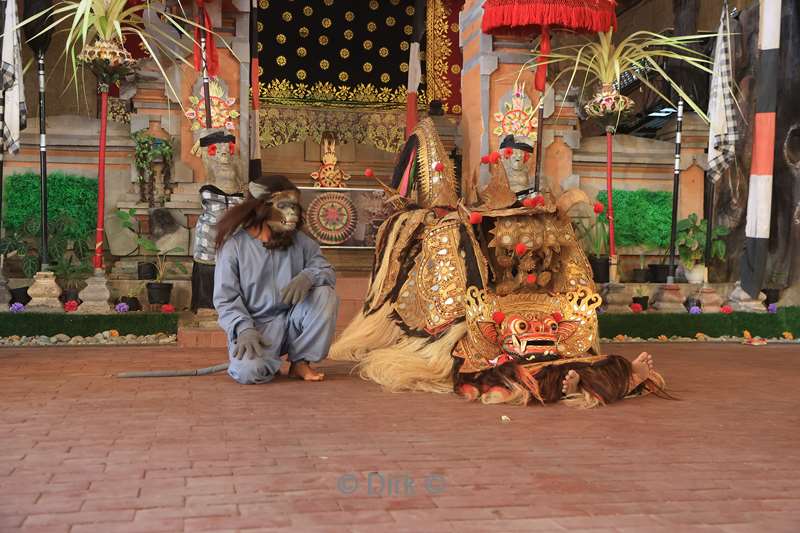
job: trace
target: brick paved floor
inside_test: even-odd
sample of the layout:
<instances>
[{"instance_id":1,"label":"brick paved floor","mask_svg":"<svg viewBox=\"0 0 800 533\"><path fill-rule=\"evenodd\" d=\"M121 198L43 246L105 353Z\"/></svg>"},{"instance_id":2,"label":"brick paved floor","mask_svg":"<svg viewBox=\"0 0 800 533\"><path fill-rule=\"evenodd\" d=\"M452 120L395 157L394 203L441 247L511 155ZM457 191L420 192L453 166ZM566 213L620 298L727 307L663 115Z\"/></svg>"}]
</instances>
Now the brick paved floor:
<instances>
[{"instance_id":1,"label":"brick paved floor","mask_svg":"<svg viewBox=\"0 0 800 533\"><path fill-rule=\"evenodd\" d=\"M187 367L219 361L222 354L172 348L37 348L0 350L0 532L23 530L84 532L229 530L371 532L390 531L511 531L600 529L626 531L796 531L800 520L800 396L797 348L691 344L649 346L681 402L647 397L588 412L559 406L521 408L467 404L452 396L384 393L370 383L348 376L348 365L328 364L329 380L326 384L306 384L283 379L264 386L238 386L225 376L118 381L110 375L126 369ZM623 355L634 356L641 346L616 347Z\"/></svg>"}]
</instances>

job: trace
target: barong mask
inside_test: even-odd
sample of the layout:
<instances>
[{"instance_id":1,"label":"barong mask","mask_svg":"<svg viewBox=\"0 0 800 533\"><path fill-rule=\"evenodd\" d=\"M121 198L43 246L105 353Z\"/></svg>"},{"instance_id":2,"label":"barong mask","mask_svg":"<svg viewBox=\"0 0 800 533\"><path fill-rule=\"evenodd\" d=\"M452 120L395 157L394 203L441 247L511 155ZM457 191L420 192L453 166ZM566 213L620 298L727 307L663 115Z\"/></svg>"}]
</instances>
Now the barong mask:
<instances>
[{"instance_id":1,"label":"barong mask","mask_svg":"<svg viewBox=\"0 0 800 533\"><path fill-rule=\"evenodd\" d=\"M262 201L268 209L268 214L265 220L272 233L270 241L263 244L267 248L286 248L293 242L294 235L302 224L302 209L300 203L300 193L296 190L287 190L272 192L266 187L255 182L249 182L248 190L253 197Z\"/></svg>"},{"instance_id":2,"label":"barong mask","mask_svg":"<svg viewBox=\"0 0 800 533\"><path fill-rule=\"evenodd\" d=\"M598 328L596 310L602 302L601 296L589 288L581 287L565 294L515 294L504 297L476 287L469 287L465 299L467 334L459 342L452 355L465 359L460 372L477 372L512 362L523 365L539 364L586 355L588 350L597 348Z\"/></svg>"}]
</instances>

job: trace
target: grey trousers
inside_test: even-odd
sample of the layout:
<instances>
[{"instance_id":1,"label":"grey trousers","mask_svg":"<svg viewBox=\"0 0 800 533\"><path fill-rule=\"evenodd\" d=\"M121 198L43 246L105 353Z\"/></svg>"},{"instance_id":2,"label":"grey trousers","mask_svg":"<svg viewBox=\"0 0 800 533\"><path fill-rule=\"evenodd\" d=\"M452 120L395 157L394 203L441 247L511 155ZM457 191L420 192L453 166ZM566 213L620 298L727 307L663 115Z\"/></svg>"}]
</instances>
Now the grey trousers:
<instances>
[{"instance_id":1,"label":"grey trousers","mask_svg":"<svg viewBox=\"0 0 800 533\"><path fill-rule=\"evenodd\" d=\"M286 313L276 316L270 322L255 325L263 337L272 344L264 348L256 359L236 359L233 355L235 351L235 343L228 339L229 359L228 374L237 382L243 384L255 384L270 382L280 369L282 355L287 354L290 362L302 361L319 362L327 356L335 331L338 307L338 298L333 287L321 286L312 289L303 301L289 309Z\"/></svg>"}]
</instances>

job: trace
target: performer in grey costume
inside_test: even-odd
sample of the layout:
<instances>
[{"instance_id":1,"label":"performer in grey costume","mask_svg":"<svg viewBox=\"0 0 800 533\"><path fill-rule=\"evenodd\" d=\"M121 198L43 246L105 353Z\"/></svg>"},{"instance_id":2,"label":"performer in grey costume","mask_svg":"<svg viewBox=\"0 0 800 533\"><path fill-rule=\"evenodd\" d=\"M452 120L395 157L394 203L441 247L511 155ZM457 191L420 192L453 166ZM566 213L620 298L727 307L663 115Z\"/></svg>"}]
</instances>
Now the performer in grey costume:
<instances>
[{"instance_id":1,"label":"performer in grey costume","mask_svg":"<svg viewBox=\"0 0 800 533\"><path fill-rule=\"evenodd\" d=\"M335 292L335 274L333 268L322 255L318 244L302 232L297 231L302 224L299 190L284 176L265 176L250 183L248 196L244 203L229 210L218 225L218 253L215 272L214 303L219 315L219 323L228 336L229 362L228 372L239 384L267 383L279 372L280 356L286 354L291 364L289 375L311 381L319 381L325 376L308 365L320 361L326 357L335 332L338 299Z\"/></svg>"}]
</instances>

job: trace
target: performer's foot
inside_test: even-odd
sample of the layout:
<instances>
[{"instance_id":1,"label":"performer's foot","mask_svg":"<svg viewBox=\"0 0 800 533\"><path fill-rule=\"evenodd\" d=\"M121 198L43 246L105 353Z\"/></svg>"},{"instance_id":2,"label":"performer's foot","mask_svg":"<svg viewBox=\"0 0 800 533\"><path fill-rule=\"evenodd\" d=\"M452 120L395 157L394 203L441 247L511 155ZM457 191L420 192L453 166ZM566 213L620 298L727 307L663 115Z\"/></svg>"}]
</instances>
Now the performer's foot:
<instances>
[{"instance_id":1,"label":"performer's foot","mask_svg":"<svg viewBox=\"0 0 800 533\"><path fill-rule=\"evenodd\" d=\"M574 370L570 370L564 379L562 383L562 395L567 396L578 393L578 386L580 381L580 377L578 373Z\"/></svg>"},{"instance_id":2,"label":"performer's foot","mask_svg":"<svg viewBox=\"0 0 800 533\"><path fill-rule=\"evenodd\" d=\"M292 363L289 370L288 375L290 377L301 379L305 381L320 381L324 380L325 374L314 370L307 361L298 361Z\"/></svg>"},{"instance_id":3,"label":"performer's foot","mask_svg":"<svg viewBox=\"0 0 800 533\"><path fill-rule=\"evenodd\" d=\"M482 395L482 402L486 404L496 404L505 403L511 398L511 391L504 387L498 386L494 386Z\"/></svg>"},{"instance_id":4,"label":"performer's foot","mask_svg":"<svg viewBox=\"0 0 800 533\"><path fill-rule=\"evenodd\" d=\"M630 386L631 390L649 378L652 371L654 371L654 365L652 356L648 352L643 352L632 362L633 374Z\"/></svg>"},{"instance_id":5,"label":"performer's foot","mask_svg":"<svg viewBox=\"0 0 800 533\"><path fill-rule=\"evenodd\" d=\"M478 388L474 385L470 384L461 384L457 390L457 394L468 401L473 401L477 400L480 396L480 392Z\"/></svg>"}]
</instances>

